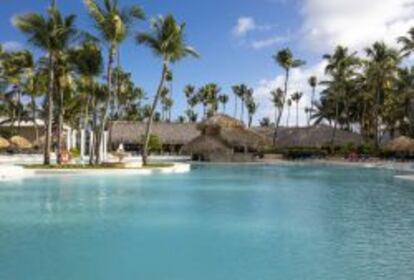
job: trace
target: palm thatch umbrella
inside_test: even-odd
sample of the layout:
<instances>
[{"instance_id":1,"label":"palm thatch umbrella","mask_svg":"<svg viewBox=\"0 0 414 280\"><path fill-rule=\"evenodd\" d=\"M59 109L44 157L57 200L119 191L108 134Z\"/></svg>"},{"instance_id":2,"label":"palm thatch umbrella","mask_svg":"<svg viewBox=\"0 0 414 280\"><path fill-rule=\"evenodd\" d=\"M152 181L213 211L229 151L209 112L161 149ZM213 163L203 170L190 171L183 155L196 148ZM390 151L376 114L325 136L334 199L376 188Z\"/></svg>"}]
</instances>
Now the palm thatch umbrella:
<instances>
[{"instance_id":1,"label":"palm thatch umbrella","mask_svg":"<svg viewBox=\"0 0 414 280\"><path fill-rule=\"evenodd\" d=\"M25 138L20 136L13 136L10 140L11 145L16 147L20 149L30 149L34 146Z\"/></svg>"},{"instance_id":2,"label":"palm thatch umbrella","mask_svg":"<svg viewBox=\"0 0 414 280\"><path fill-rule=\"evenodd\" d=\"M5 149L9 147L10 145L9 141L7 139L0 137L0 149Z\"/></svg>"},{"instance_id":3,"label":"palm thatch umbrella","mask_svg":"<svg viewBox=\"0 0 414 280\"><path fill-rule=\"evenodd\" d=\"M389 142L385 147L386 150L393 152L404 152L413 153L414 151L414 139L404 136L401 136Z\"/></svg>"}]
</instances>

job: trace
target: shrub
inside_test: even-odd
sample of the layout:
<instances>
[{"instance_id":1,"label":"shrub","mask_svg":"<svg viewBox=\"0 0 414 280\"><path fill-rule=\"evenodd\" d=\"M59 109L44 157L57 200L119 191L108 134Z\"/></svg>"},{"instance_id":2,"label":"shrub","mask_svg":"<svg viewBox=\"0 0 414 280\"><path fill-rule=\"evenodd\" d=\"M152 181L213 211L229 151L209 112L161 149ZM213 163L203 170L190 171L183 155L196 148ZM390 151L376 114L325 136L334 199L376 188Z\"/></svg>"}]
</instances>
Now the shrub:
<instances>
[{"instance_id":1,"label":"shrub","mask_svg":"<svg viewBox=\"0 0 414 280\"><path fill-rule=\"evenodd\" d=\"M70 154L72 158L79 158L80 156L80 150L78 148L74 148L70 150Z\"/></svg>"},{"instance_id":2,"label":"shrub","mask_svg":"<svg viewBox=\"0 0 414 280\"><path fill-rule=\"evenodd\" d=\"M284 158L292 160L299 159L314 159L325 158L328 154L328 153L325 149L321 148L313 148L301 147L297 147L295 148L291 148L284 150L283 154Z\"/></svg>"}]
</instances>

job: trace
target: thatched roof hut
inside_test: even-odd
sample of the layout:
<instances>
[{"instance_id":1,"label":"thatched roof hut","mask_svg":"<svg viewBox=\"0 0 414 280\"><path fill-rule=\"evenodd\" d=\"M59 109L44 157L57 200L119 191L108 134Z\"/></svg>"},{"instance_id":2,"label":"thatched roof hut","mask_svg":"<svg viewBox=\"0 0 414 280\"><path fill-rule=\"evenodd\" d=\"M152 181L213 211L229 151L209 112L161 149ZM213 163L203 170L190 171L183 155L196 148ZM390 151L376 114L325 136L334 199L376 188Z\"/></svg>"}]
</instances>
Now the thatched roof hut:
<instances>
[{"instance_id":1,"label":"thatched roof hut","mask_svg":"<svg viewBox=\"0 0 414 280\"><path fill-rule=\"evenodd\" d=\"M14 137L10 138L10 144L15 147L21 149L30 149L33 147L31 143L25 138L20 136L12 136Z\"/></svg>"},{"instance_id":2,"label":"thatched roof hut","mask_svg":"<svg viewBox=\"0 0 414 280\"><path fill-rule=\"evenodd\" d=\"M391 141L385 145L385 149L392 152L400 153L414 153L414 139L405 136L401 136Z\"/></svg>"},{"instance_id":3,"label":"thatched roof hut","mask_svg":"<svg viewBox=\"0 0 414 280\"><path fill-rule=\"evenodd\" d=\"M0 137L0 149L5 149L9 147L10 145L9 141L7 139Z\"/></svg>"},{"instance_id":4,"label":"thatched roof hut","mask_svg":"<svg viewBox=\"0 0 414 280\"><path fill-rule=\"evenodd\" d=\"M158 136L163 145L182 146L186 144L196 137L200 135L200 133L197 129L197 125L194 123L154 123L152 127L152 134ZM109 141L112 147L117 147L121 144L129 145L130 144L137 145L142 145L145 133L146 123L144 122L115 121L109 124Z\"/></svg>"},{"instance_id":5,"label":"thatched roof hut","mask_svg":"<svg viewBox=\"0 0 414 280\"><path fill-rule=\"evenodd\" d=\"M318 126L291 128L283 127L279 128L276 141L276 147L283 148L305 147L310 148L319 148L331 145L331 142L334 128L324 125L318 125ZM359 134L337 129L334 141L335 146L342 146L351 143L355 145L361 145L363 142L362 136ZM274 129L270 128L255 128L255 131L265 136L269 142L273 140Z\"/></svg>"},{"instance_id":6,"label":"thatched roof hut","mask_svg":"<svg viewBox=\"0 0 414 280\"><path fill-rule=\"evenodd\" d=\"M197 127L201 131L201 135L190 142L183 148L183 152L194 155L196 155L204 160L215 161L235 161L234 156L237 153L246 154L250 154L249 160L251 158L251 154L259 151L265 147L268 144L266 138L252 130L245 128L241 122L226 115L220 114L215 114L215 115Z\"/></svg>"}]
</instances>

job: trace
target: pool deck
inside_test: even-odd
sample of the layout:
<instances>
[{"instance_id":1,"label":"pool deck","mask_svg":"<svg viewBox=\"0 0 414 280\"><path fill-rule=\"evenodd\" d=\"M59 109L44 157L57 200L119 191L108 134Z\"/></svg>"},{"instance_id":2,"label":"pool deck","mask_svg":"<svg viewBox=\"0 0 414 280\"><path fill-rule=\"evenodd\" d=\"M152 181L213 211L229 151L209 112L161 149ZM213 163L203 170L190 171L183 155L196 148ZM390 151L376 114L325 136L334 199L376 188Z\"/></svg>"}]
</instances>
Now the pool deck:
<instances>
[{"instance_id":1,"label":"pool deck","mask_svg":"<svg viewBox=\"0 0 414 280\"><path fill-rule=\"evenodd\" d=\"M110 169L39 169L27 169L21 166L15 165L0 165L0 181L6 181L19 180L35 176L57 176L55 175L63 176L67 175L74 176L102 176L125 175L141 175L164 174L177 174L191 172L191 165L186 163L173 163L172 166L165 167L145 168Z\"/></svg>"}]
</instances>

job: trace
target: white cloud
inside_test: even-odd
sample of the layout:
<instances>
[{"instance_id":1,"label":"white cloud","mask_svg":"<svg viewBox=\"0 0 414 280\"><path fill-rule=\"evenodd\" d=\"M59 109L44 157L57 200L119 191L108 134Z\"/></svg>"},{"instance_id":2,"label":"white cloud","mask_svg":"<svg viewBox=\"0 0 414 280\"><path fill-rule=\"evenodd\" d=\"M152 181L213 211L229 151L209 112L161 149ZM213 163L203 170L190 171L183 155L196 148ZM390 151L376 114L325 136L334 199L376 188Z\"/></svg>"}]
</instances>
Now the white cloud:
<instances>
[{"instance_id":1,"label":"white cloud","mask_svg":"<svg viewBox=\"0 0 414 280\"><path fill-rule=\"evenodd\" d=\"M382 40L390 44L396 45L396 38L406 33L410 28L414 26L414 0L333 0L329 1L325 0L303 0L304 2L302 13L304 17L303 29L304 37L304 45L315 51L331 51L336 45L341 44L351 47L353 49L360 50L378 40Z\"/></svg>"},{"instance_id":2,"label":"white cloud","mask_svg":"<svg viewBox=\"0 0 414 280\"><path fill-rule=\"evenodd\" d=\"M288 96L297 91L302 92L303 96L299 104L299 123L302 127L307 124L307 118L304 111L305 107L310 107L311 94L311 90L308 84L308 80L310 76L317 76L319 80L324 79L324 71L326 64L325 60L319 63L307 68L292 69L291 73L288 92ZM270 80L261 80L255 90L255 98L260 105L256 119L259 120L264 117L268 117L274 122L275 109L271 101L270 91L283 86L284 80L284 75L282 74ZM289 122L290 126L296 125L296 107L292 106ZM285 126L287 122L287 111L286 107L282 118L281 125ZM315 99L319 98L317 95Z\"/></svg>"},{"instance_id":3,"label":"white cloud","mask_svg":"<svg viewBox=\"0 0 414 280\"><path fill-rule=\"evenodd\" d=\"M23 47L21 43L14 41L10 41L2 43L2 46L5 51L17 51L22 49Z\"/></svg>"},{"instance_id":4,"label":"white cloud","mask_svg":"<svg viewBox=\"0 0 414 280\"><path fill-rule=\"evenodd\" d=\"M251 17L239 17L237 21L235 26L233 28L233 34L239 37L242 37L254 31L258 31L262 32L269 31L276 27L276 25L266 24L257 24L255 19Z\"/></svg>"},{"instance_id":5,"label":"white cloud","mask_svg":"<svg viewBox=\"0 0 414 280\"><path fill-rule=\"evenodd\" d=\"M270 47L282 42L286 42L288 39L287 37L279 36L276 36L272 37L260 40L253 40L251 44L252 48L256 49L260 49Z\"/></svg>"},{"instance_id":6,"label":"white cloud","mask_svg":"<svg viewBox=\"0 0 414 280\"><path fill-rule=\"evenodd\" d=\"M237 36L243 36L247 34L248 32L253 31L257 28L255 27L257 27L254 19L250 17L240 17L237 21L236 25L233 30L234 34Z\"/></svg>"}]
</instances>

